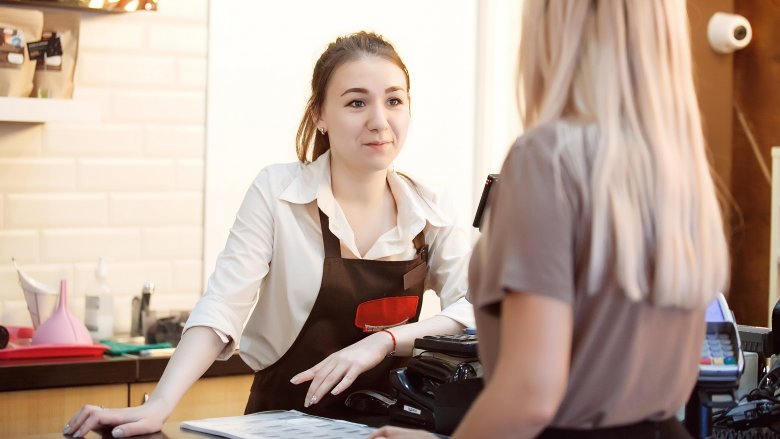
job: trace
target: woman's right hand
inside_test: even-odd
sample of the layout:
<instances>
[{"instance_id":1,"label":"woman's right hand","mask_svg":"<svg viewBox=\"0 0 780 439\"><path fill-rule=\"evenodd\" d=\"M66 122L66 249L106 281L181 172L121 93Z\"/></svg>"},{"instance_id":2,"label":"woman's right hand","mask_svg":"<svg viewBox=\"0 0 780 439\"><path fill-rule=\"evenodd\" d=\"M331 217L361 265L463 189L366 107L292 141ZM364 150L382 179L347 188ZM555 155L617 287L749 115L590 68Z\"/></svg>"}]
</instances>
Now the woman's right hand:
<instances>
[{"instance_id":1,"label":"woman's right hand","mask_svg":"<svg viewBox=\"0 0 780 439\"><path fill-rule=\"evenodd\" d=\"M83 406L81 410L69 420L64 429L62 434L70 434L74 437L82 437L92 430L106 429L113 427L111 431L112 436L116 438L133 436L143 434L153 433L161 430L169 411L160 401L149 400L141 406L116 409L105 409L99 406L87 405Z\"/></svg>"}]
</instances>

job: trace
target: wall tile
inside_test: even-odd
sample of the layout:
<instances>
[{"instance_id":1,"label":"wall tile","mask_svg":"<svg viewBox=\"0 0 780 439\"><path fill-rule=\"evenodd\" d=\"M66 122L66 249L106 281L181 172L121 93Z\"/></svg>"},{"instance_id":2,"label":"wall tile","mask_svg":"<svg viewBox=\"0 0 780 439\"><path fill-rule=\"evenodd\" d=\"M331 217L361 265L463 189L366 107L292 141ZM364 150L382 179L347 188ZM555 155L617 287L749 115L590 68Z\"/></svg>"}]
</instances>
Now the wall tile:
<instances>
[{"instance_id":1,"label":"wall tile","mask_svg":"<svg viewBox=\"0 0 780 439\"><path fill-rule=\"evenodd\" d=\"M105 226L108 222L108 201L106 196L102 194L8 194L7 199L7 205L5 223L7 228L53 227L74 226L78 227L99 226Z\"/></svg>"},{"instance_id":2,"label":"wall tile","mask_svg":"<svg viewBox=\"0 0 780 439\"><path fill-rule=\"evenodd\" d=\"M165 156L185 158L204 158L205 144L205 131L203 125L175 126L165 125L163 126L153 126L147 127L145 135L146 153L151 156Z\"/></svg>"},{"instance_id":3,"label":"wall tile","mask_svg":"<svg viewBox=\"0 0 780 439\"><path fill-rule=\"evenodd\" d=\"M76 165L74 160L68 159L36 158L18 159L0 158L0 192L7 191L71 191L75 189L76 177Z\"/></svg>"},{"instance_id":4,"label":"wall tile","mask_svg":"<svg viewBox=\"0 0 780 439\"><path fill-rule=\"evenodd\" d=\"M152 309L157 311L159 315L170 315L170 311L188 311L192 309L198 300L200 296L194 293L192 294L161 294L155 297L154 296L155 304Z\"/></svg>"},{"instance_id":5,"label":"wall tile","mask_svg":"<svg viewBox=\"0 0 780 439\"><path fill-rule=\"evenodd\" d=\"M172 227L168 228L145 228L143 232L143 256L146 258L200 258L202 255L202 227Z\"/></svg>"},{"instance_id":6,"label":"wall tile","mask_svg":"<svg viewBox=\"0 0 780 439\"><path fill-rule=\"evenodd\" d=\"M156 52L169 52L205 55L207 51L207 38L208 34L207 29L200 25L193 25L183 24L179 25L169 24L151 24L148 29L148 40L149 48Z\"/></svg>"},{"instance_id":7,"label":"wall tile","mask_svg":"<svg viewBox=\"0 0 780 439\"><path fill-rule=\"evenodd\" d=\"M127 122L146 122L162 124L171 123L196 124L204 125L205 121L205 92L172 92L134 91L117 91L114 96L113 105L111 112L111 120Z\"/></svg>"},{"instance_id":8,"label":"wall tile","mask_svg":"<svg viewBox=\"0 0 780 439\"><path fill-rule=\"evenodd\" d=\"M177 178L176 185L178 190L203 191L204 187L204 163L203 159L189 159L187 160L180 160L177 164Z\"/></svg>"},{"instance_id":9,"label":"wall tile","mask_svg":"<svg viewBox=\"0 0 780 439\"><path fill-rule=\"evenodd\" d=\"M116 229L93 229L83 230L77 229L45 230L41 232L41 259L46 262L51 261L96 262L99 257L107 257L116 260L137 260L140 256L140 240L141 234L139 230L130 228Z\"/></svg>"},{"instance_id":10,"label":"wall tile","mask_svg":"<svg viewBox=\"0 0 780 439\"><path fill-rule=\"evenodd\" d=\"M207 82L207 64L205 59L199 58L184 58L178 60L177 69L178 80L181 85L199 87L205 87Z\"/></svg>"},{"instance_id":11,"label":"wall tile","mask_svg":"<svg viewBox=\"0 0 780 439\"><path fill-rule=\"evenodd\" d=\"M205 23L208 19L208 0L167 0L158 4L158 9L155 14L161 18L180 19L187 19L194 20Z\"/></svg>"},{"instance_id":12,"label":"wall tile","mask_svg":"<svg viewBox=\"0 0 780 439\"><path fill-rule=\"evenodd\" d=\"M109 211L111 225L177 225L198 226L202 224L202 203L203 195L199 192L191 193L159 194L111 194ZM201 236L197 241L203 241Z\"/></svg>"},{"instance_id":13,"label":"wall tile","mask_svg":"<svg viewBox=\"0 0 780 439\"><path fill-rule=\"evenodd\" d=\"M129 334L131 325L132 298L135 296L129 295L114 295L114 328L115 334Z\"/></svg>"},{"instance_id":14,"label":"wall tile","mask_svg":"<svg viewBox=\"0 0 780 439\"><path fill-rule=\"evenodd\" d=\"M16 259L18 263L37 263L40 259L40 253L39 248L40 244L40 240L38 232L34 230L0 230L0 263L9 263L12 257Z\"/></svg>"},{"instance_id":15,"label":"wall tile","mask_svg":"<svg viewBox=\"0 0 780 439\"><path fill-rule=\"evenodd\" d=\"M169 190L175 188L176 174L176 165L174 161L161 159L141 159L118 158L114 159L87 159L79 160L78 166L79 172L79 188L84 190L117 191L141 191L145 190L154 191Z\"/></svg>"},{"instance_id":16,"label":"wall tile","mask_svg":"<svg viewBox=\"0 0 780 439\"><path fill-rule=\"evenodd\" d=\"M9 266L4 261L0 267L0 303L5 300L18 300L19 298L23 298L23 291L19 283L17 272L13 268L13 266Z\"/></svg>"},{"instance_id":17,"label":"wall tile","mask_svg":"<svg viewBox=\"0 0 780 439\"><path fill-rule=\"evenodd\" d=\"M32 326L32 321L24 299L18 300L4 300L2 309L0 311L0 322L6 326Z\"/></svg>"},{"instance_id":18,"label":"wall tile","mask_svg":"<svg viewBox=\"0 0 780 439\"><path fill-rule=\"evenodd\" d=\"M0 157L32 157L41 155L42 134L43 132L42 124L12 123L0 123Z\"/></svg>"},{"instance_id":19,"label":"wall tile","mask_svg":"<svg viewBox=\"0 0 780 439\"><path fill-rule=\"evenodd\" d=\"M50 156L101 157L107 157L118 156L129 157L141 155L143 150L144 129L139 126L112 124L93 125L89 124L60 124L50 123L45 125L43 140L43 149L45 154Z\"/></svg>"},{"instance_id":20,"label":"wall tile","mask_svg":"<svg viewBox=\"0 0 780 439\"><path fill-rule=\"evenodd\" d=\"M177 79L178 73L176 60L166 56L136 56L102 53L88 53L79 58L80 82L86 85L95 86L112 86L118 89L146 87L144 86L166 86L170 88L178 88L180 84ZM122 73L117 75L117 71Z\"/></svg>"},{"instance_id":21,"label":"wall tile","mask_svg":"<svg viewBox=\"0 0 780 439\"><path fill-rule=\"evenodd\" d=\"M171 262L167 260L149 261L145 259L137 262L117 262L107 261L108 275L108 282L114 296L140 295L144 282L154 282L157 290L171 290L173 283L173 273ZM75 273L75 291L80 295L87 295L95 285L95 269L97 264L97 260L93 263L84 263L76 264Z\"/></svg>"},{"instance_id":22,"label":"wall tile","mask_svg":"<svg viewBox=\"0 0 780 439\"><path fill-rule=\"evenodd\" d=\"M112 53L139 51L145 47L145 27L140 23L129 23L121 17L102 16L88 17L82 15L79 46L81 52L88 53L94 49L106 50Z\"/></svg>"},{"instance_id":23,"label":"wall tile","mask_svg":"<svg viewBox=\"0 0 780 439\"><path fill-rule=\"evenodd\" d=\"M203 292L202 275L202 259L194 259L192 260L174 261L173 266L173 280L174 282L173 291L184 293L195 293L200 294Z\"/></svg>"},{"instance_id":24,"label":"wall tile","mask_svg":"<svg viewBox=\"0 0 780 439\"><path fill-rule=\"evenodd\" d=\"M82 86L78 78L80 75L78 67L76 73L76 80L77 84L74 89L73 99L78 100L84 100L97 103L101 112L101 122L88 124L88 123L80 124L86 127L94 125L103 126L108 120L108 114L110 110L113 99L111 90L106 88Z\"/></svg>"}]
</instances>

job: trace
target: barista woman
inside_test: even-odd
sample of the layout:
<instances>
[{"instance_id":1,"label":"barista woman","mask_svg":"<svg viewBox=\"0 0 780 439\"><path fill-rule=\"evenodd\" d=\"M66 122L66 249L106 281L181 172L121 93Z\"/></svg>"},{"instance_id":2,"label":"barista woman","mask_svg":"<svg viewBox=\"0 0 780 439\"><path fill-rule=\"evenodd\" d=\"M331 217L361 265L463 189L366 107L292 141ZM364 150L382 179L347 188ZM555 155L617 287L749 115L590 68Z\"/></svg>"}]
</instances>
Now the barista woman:
<instances>
[{"instance_id":1,"label":"barista woman","mask_svg":"<svg viewBox=\"0 0 780 439\"><path fill-rule=\"evenodd\" d=\"M246 412L291 408L332 417L346 416L343 401L352 390L385 387L394 356L410 356L415 338L432 334L456 333L473 322L473 311L466 299L466 266L471 247L465 231L455 226L452 209L439 194L417 180L394 171L392 164L404 144L410 117L408 71L390 43L376 34L361 32L336 39L315 64L310 98L296 138L299 163L270 166L260 172L248 191L204 295L190 315L183 337L150 399L143 406L111 410L86 405L64 429L80 437L92 429L111 425L114 438L158 431L184 393L215 360L231 357L240 336L241 356L256 372ZM423 291L430 288L438 293L444 310L437 316L418 322Z\"/></svg>"},{"instance_id":2,"label":"barista woman","mask_svg":"<svg viewBox=\"0 0 780 439\"><path fill-rule=\"evenodd\" d=\"M668 438L689 437L674 414L687 400L697 379L698 362L705 330L703 311L718 291L726 287L729 270L727 247L713 180L709 170L693 81L685 0L526 0L522 31L520 71L524 87L526 133L518 139L505 160L485 232L474 251L469 272L486 385L455 433L454 438ZM385 428L371 438L433 437L428 433Z\"/></svg>"}]
</instances>

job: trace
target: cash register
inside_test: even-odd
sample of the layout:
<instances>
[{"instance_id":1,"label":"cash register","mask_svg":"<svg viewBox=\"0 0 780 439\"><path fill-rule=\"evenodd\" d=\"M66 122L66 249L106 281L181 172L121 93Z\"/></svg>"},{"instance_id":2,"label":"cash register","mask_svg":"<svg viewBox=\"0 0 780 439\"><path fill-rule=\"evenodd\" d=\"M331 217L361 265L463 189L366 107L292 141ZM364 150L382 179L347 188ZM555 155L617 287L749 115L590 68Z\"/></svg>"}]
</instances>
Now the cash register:
<instances>
[{"instance_id":1,"label":"cash register","mask_svg":"<svg viewBox=\"0 0 780 439\"><path fill-rule=\"evenodd\" d=\"M364 390L351 393L345 403L357 411L388 417L391 422L418 427L444 434L452 433L483 387L482 371L477 352L477 336L475 330L467 328L462 334L427 336L415 340L414 347L418 354L409 359L406 367L393 370L389 378L392 396L378 391ZM474 227L479 229L488 210L491 190L498 180L499 174L489 174L486 179L473 223Z\"/></svg>"},{"instance_id":2,"label":"cash register","mask_svg":"<svg viewBox=\"0 0 780 439\"><path fill-rule=\"evenodd\" d=\"M744 360L740 346L739 332L733 315L727 304L724 295L719 293L716 298L707 308L705 318L707 327L705 340L703 344L699 370L699 382L731 382L738 380L744 366Z\"/></svg>"},{"instance_id":3,"label":"cash register","mask_svg":"<svg viewBox=\"0 0 780 439\"><path fill-rule=\"evenodd\" d=\"M713 409L730 407L736 400L736 392L744 367L744 358L741 348L739 333L735 319L723 295L719 293L716 298L708 307L705 314L706 334L700 358L698 382L685 409L685 424L689 433L697 438L705 438L710 436L712 427Z\"/></svg>"}]
</instances>

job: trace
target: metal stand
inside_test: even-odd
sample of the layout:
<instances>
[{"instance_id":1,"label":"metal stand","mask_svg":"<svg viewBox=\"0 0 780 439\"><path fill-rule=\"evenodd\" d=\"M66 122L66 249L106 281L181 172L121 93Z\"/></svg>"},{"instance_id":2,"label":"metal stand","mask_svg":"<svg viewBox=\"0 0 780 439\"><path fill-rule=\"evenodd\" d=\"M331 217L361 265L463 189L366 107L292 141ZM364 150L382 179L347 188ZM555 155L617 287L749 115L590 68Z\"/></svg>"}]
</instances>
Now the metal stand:
<instances>
[{"instance_id":1,"label":"metal stand","mask_svg":"<svg viewBox=\"0 0 780 439\"><path fill-rule=\"evenodd\" d=\"M712 408L728 408L732 402L736 400L736 390L738 386L738 381L730 382L721 382L699 381L694 389L690 398L685 407L685 426L688 432L695 438L700 439L704 439L712 437ZM716 395L726 395L731 397L732 401L717 402L711 398Z\"/></svg>"}]
</instances>

